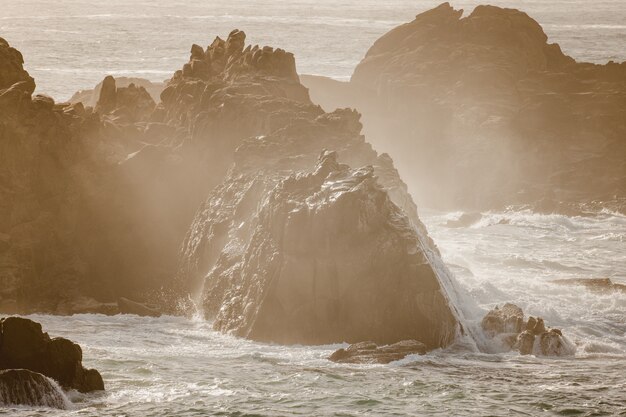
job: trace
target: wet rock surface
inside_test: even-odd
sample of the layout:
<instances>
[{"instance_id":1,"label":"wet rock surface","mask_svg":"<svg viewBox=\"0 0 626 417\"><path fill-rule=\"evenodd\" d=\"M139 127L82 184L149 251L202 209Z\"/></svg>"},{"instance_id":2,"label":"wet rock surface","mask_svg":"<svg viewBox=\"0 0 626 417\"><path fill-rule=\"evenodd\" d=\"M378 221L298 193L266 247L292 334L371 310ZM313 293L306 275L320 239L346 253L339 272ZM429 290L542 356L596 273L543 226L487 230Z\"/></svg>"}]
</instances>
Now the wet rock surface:
<instances>
[{"instance_id":1,"label":"wet rock surface","mask_svg":"<svg viewBox=\"0 0 626 417\"><path fill-rule=\"evenodd\" d=\"M23 369L0 370L0 406L4 407L17 406L44 407L58 409L67 409L69 401L56 383L42 374Z\"/></svg>"},{"instance_id":2,"label":"wet rock surface","mask_svg":"<svg viewBox=\"0 0 626 417\"><path fill-rule=\"evenodd\" d=\"M497 350L517 350L523 355L532 354L546 356L568 356L574 354L575 348L572 343L565 338L560 330L547 328L542 318L529 317L528 321L524 319L524 314L521 308L513 304L507 303L501 309L497 306L484 317L481 323L483 331L487 337L498 344Z\"/></svg>"},{"instance_id":3,"label":"wet rock surface","mask_svg":"<svg viewBox=\"0 0 626 417\"><path fill-rule=\"evenodd\" d=\"M541 212L573 213L590 204L624 211L626 207L626 168L622 155L626 154L626 128L622 122L626 116L626 63L609 62L605 65L576 62L551 43L538 23L522 11L492 6L478 6L466 15L446 3L417 16L415 20L395 28L375 42L355 70L348 84L316 77L302 77L313 98L328 110L340 106L352 106L363 112L366 136L374 145L391 154L400 170L413 179L410 190L420 203L451 209L500 209L509 205L529 205Z\"/></svg>"},{"instance_id":4,"label":"wet rock surface","mask_svg":"<svg viewBox=\"0 0 626 417\"><path fill-rule=\"evenodd\" d=\"M379 346L373 342L363 342L352 344L347 349L342 348L334 352L328 359L338 363L365 364L385 364L403 359L409 355L417 354L422 355L426 353L427 349L425 345L420 342L413 340L406 340L391 345Z\"/></svg>"},{"instance_id":5,"label":"wet rock surface","mask_svg":"<svg viewBox=\"0 0 626 417\"><path fill-rule=\"evenodd\" d=\"M75 389L81 392L104 390L104 386L102 378L98 371L93 369L85 369L82 365L82 351L80 346L64 338L50 338L47 333L43 332L40 324L31 320L18 317L10 317L0 320L0 369L25 369L42 374L55 380L65 389Z\"/></svg>"}]
</instances>

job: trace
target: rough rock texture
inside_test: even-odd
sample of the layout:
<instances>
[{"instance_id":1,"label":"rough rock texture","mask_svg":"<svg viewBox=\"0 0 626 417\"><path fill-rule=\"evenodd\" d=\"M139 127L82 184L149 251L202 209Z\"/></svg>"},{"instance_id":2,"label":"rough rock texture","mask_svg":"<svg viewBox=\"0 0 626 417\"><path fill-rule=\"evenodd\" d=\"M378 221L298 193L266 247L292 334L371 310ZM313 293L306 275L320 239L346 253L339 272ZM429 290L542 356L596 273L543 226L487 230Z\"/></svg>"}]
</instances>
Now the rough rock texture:
<instances>
[{"instance_id":1,"label":"rough rock texture","mask_svg":"<svg viewBox=\"0 0 626 417\"><path fill-rule=\"evenodd\" d=\"M376 155L359 134L358 114L348 111L338 111L309 120L295 120L270 135L247 140L235 153L235 164L225 182L216 188L198 214L185 243L179 279L192 295L199 294L205 315L215 318L214 328L257 340L290 343L320 344L346 341L373 340L379 343L391 343L415 338L430 348L445 346L453 340L457 331L457 324L428 256L439 256L418 218L413 204L388 157ZM358 166L369 165L354 170L339 160Z\"/></svg>"},{"instance_id":2,"label":"rough rock texture","mask_svg":"<svg viewBox=\"0 0 626 417\"><path fill-rule=\"evenodd\" d=\"M514 349L519 351L522 355L535 354L546 356L564 356L574 354L575 348L572 343L565 339L559 329L547 329L543 319L531 317L525 322L523 310L515 305L508 303L501 308L497 306L486 315L481 322L481 326L486 336L498 343L497 350L501 348L507 350Z\"/></svg>"},{"instance_id":3,"label":"rough rock texture","mask_svg":"<svg viewBox=\"0 0 626 417\"><path fill-rule=\"evenodd\" d=\"M334 352L328 359L334 362L343 363L373 364L374 363L385 364L402 359L409 355L415 354L424 355L427 350L425 345L415 340L406 340L391 345L379 346L373 342L362 342L353 344L345 349L342 348Z\"/></svg>"},{"instance_id":4,"label":"rough rock texture","mask_svg":"<svg viewBox=\"0 0 626 417\"><path fill-rule=\"evenodd\" d=\"M40 324L28 319L16 317L10 317L0 320L0 369L27 369L47 376L58 382L65 389L75 389L81 392L88 392L105 389L102 378L97 370L82 368L82 351L80 346L64 338L50 338L47 333L43 332Z\"/></svg>"},{"instance_id":5,"label":"rough rock texture","mask_svg":"<svg viewBox=\"0 0 626 417\"><path fill-rule=\"evenodd\" d=\"M59 386L52 380L41 374L23 369L13 369L0 371L0 406L4 407L17 406L44 407L59 409L67 409L69 401L65 396Z\"/></svg>"},{"instance_id":6,"label":"rough rock texture","mask_svg":"<svg viewBox=\"0 0 626 417\"><path fill-rule=\"evenodd\" d=\"M349 84L316 77L305 77L302 82L310 88L313 99L329 110L341 105L355 107L363 112L366 136L375 146L391 154L404 177L413 179L409 188L421 204L459 209L491 209L513 204L537 206L538 211L572 211L572 206L609 207L616 210L626 208L626 124L626 63L593 64L576 62L562 52L557 44L549 44L540 24L521 11L490 6L479 6L466 16L446 3L417 16L414 21L397 27L376 41L354 72Z\"/></svg>"}]
</instances>

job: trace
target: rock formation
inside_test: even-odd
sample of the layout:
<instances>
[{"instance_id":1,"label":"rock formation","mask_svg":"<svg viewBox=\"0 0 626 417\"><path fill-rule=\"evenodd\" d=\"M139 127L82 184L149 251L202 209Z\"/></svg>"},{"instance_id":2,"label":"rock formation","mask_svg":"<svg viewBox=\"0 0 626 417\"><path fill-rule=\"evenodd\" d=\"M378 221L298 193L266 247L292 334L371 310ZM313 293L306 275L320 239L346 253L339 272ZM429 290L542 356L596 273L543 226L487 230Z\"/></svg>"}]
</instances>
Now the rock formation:
<instances>
[{"instance_id":1,"label":"rock formation","mask_svg":"<svg viewBox=\"0 0 626 417\"><path fill-rule=\"evenodd\" d=\"M421 204L446 208L474 210L500 208L509 205L533 205L539 210L572 212L572 206L608 207L623 210L626 205L626 128L622 121L626 118L626 63L599 65L578 62L563 53L557 44L550 44L540 25L522 11L491 6L479 6L466 16L446 3L419 15L413 21L395 28L375 42L355 70L349 84L316 77L302 77L314 99L327 109L345 106L355 107L364 114L365 133L375 146L391 154L405 178L411 178L411 192Z\"/></svg>"},{"instance_id":2,"label":"rock formation","mask_svg":"<svg viewBox=\"0 0 626 417\"><path fill-rule=\"evenodd\" d=\"M342 348L334 352L328 359L334 362L342 363L375 364L373 363L385 364L402 359L409 355L416 354L422 355L426 353L426 346L419 342L414 340L406 340L390 345L382 346L378 346L373 342L362 342L351 345L345 349Z\"/></svg>"},{"instance_id":3,"label":"rock formation","mask_svg":"<svg viewBox=\"0 0 626 417\"><path fill-rule=\"evenodd\" d=\"M118 88L123 87L128 87L131 83L138 88L142 88L147 91L155 103L160 101L160 95L165 85L161 82L152 82L146 79L131 77L118 77L114 79ZM92 89L77 91L69 100L70 103L75 104L80 102L86 107L95 107L100 97L101 91L104 81L97 85Z\"/></svg>"},{"instance_id":4,"label":"rock formation","mask_svg":"<svg viewBox=\"0 0 626 417\"><path fill-rule=\"evenodd\" d=\"M0 371L0 407L20 406L41 407L60 409L67 409L69 401L60 388L54 381L41 374L23 369L13 369L9 370Z\"/></svg>"},{"instance_id":5,"label":"rock formation","mask_svg":"<svg viewBox=\"0 0 626 417\"><path fill-rule=\"evenodd\" d=\"M504 348L506 350L514 349L519 351L522 355L535 354L546 356L564 356L574 354L575 348L572 343L562 336L562 332L558 329L547 329L542 318L529 317L525 322L523 310L515 305L507 303L501 308L496 307L483 318L481 325L486 336L499 344L498 349Z\"/></svg>"},{"instance_id":6,"label":"rock formation","mask_svg":"<svg viewBox=\"0 0 626 417\"><path fill-rule=\"evenodd\" d=\"M245 33L235 30L224 40L218 37L208 47L192 46L190 61L167 82L156 107L145 88L132 85L120 87L112 76L103 80L94 109L81 103L57 104L50 98L34 96L18 82L0 93L0 104L10 110L1 114L0 144L6 164L1 165L4 221L0 226L3 290L17 311L90 312L135 312L159 314L142 303L150 292L160 297L173 312L180 297L199 296L207 315L215 318L215 328L250 338L285 343L314 343L374 341L387 344L415 338L431 349L452 343L460 327L440 281L445 268L389 155L376 153L361 134L360 114L349 109L327 113L310 101L307 89L299 81L293 55L280 49L245 45ZM19 56L13 53L12 80L28 79Z\"/></svg>"},{"instance_id":7,"label":"rock formation","mask_svg":"<svg viewBox=\"0 0 626 417\"><path fill-rule=\"evenodd\" d=\"M25 369L42 374L55 380L65 389L75 389L81 392L90 392L104 389L102 378L98 371L93 369L85 369L82 365L82 351L80 346L64 338L50 338L47 333L43 332L40 324L28 319L16 317L9 317L0 320L0 370L13 369Z\"/></svg>"}]
</instances>

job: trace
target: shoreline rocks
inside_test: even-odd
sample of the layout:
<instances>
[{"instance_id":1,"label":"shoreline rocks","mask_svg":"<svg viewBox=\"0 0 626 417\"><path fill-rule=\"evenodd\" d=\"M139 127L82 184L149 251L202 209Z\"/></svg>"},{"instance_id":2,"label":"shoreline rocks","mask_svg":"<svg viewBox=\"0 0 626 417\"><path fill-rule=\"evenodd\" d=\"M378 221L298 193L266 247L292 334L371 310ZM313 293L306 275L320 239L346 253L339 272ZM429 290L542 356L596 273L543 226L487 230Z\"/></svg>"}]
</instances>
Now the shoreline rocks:
<instances>
[{"instance_id":1,"label":"shoreline rocks","mask_svg":"<svg viewBox=\"0 0 626 417\"><path fill-rule=\"evenodd\" d=\"M65 389L75 389L83 393L104 390L104 384L101 376L96 369L87 369L82 366L82 350L79 345L63 338L51 338L48 334L43 332L40 324L28 319L17 317L8 317L0 320L0 370L15 369L25 369L42 374L55 380Z\"/></svg>"}]
</instances>

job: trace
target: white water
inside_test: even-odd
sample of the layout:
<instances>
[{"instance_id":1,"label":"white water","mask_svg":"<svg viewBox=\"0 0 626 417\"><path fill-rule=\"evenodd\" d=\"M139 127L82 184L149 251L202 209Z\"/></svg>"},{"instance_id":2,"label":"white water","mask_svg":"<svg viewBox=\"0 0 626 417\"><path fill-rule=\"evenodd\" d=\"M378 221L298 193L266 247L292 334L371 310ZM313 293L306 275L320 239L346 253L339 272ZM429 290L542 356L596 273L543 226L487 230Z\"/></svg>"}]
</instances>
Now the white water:
<instances>
[{"instance_id":1,"label":"white water","mask_svg":"<svg viewBox=\"0 0 626 417\"><path fill-rule=\"evenodd\" d=\"M106 386L106 394L72 395L74 415L147 415L156 416L185 415L260 416L457 415L466 416L489 415L620 415L626 408L626 293L594 293L580 287L557 286L548 282L552 279L609 276L616 282L626 283L626 216L607 213L588 218L533 214L529 212L491 213L475 224L464 228L446 228L446 222L460 214L422 211L421 215L461 287L479 307L467 320L479 320L487 309L505 302L516 302L529 314L543 316L550 326L558 327L577 348L574 357L562 358L523 357L513 353L481 354L464 343L423 356L413 356L385 366L336 365L325 358L340 345L312 347L266 345L213 332L210 323L166 316L158 319L121 316L78 315L73 317L33 316L50 334L67 336L83 346L84 365L101 370ZM6 415L35 415L31 409L6 409ZM60 412L49 410L36 415L56 415Z\"/></svg>"}]
</instances>

